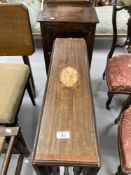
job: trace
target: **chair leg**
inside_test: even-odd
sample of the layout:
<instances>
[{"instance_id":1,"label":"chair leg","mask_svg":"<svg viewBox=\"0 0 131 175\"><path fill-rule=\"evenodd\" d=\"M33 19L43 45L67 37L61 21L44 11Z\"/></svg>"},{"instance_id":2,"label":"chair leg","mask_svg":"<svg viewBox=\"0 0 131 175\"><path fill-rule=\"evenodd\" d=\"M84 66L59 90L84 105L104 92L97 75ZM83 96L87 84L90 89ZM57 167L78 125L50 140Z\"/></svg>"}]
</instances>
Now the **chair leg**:
<instances>
[{"instance_id":1,"label":"chair leg","mask_svg":"<svg viewBox=\"0 0 131 175\"><path fill-rule=\"evenodd\" d=\"M74 175L80 175L81 171L82 171L82 167L74 167L73 169Z\"/></svg>"},{"instance_id":2,"label":"chair leg","mask_svg":"<svg viewBox=\"0 0 131 175\"><path fill-rule=\"evenodd\" d=\"M115 174L116 175L126 175L126 173L122 172L121 165L120 167L119 165L118 170Z\"/></svg>"},{"instance_id":3,"label":"chair leg","mask_svg":"<svg viewBox=\"0 0 131 175\"><path fill-rule=\"evenodd\" d=\"M103 80L105 80L105 71L104 69L103 76Z\"/></svg>"},{"instance_id":4,"label":"chair leg","mask_svg":"<svg viewBox=\"0 0 131 175\"><path fill-rule=\"evenodd\" d=\"M106 107L109 111L110 107L109 106L111 102L114 95L115 94L111 94L109 90L107 94L108 95L108 99L106 103Z\"/></svg>"},{"instance_id":5,"label":"chair leg","mask_svg":"<svg viewBox=\"0 0 131 175\"><path fill-rule=\"evenodd\" d=\"M31 154L30 153L25 143L25 141L21 132L22 131L20 131L18 136L16 140L15 148L19 151L20 154L22 154L22 156L27 157Z\"/></svg>"},{"instance_id":6,"label":"chair leg","mask_svg":"<svg viewBox=\"0 0 131 175\"><path fill-rule=\"evenodd\" d=\"M36 105L34 97L32 91L31 86L29 82L28 80L27 85L27 87L26 85L28 93L31 99L33 105L35 106Z\"/></svg>"},{"instance_id":7,"label":"chair leg","mask_svg":"<svg viewBox=\"0 0 131 175\"><path fill-rule=\"evenodd\" d=\"M34 80L33 77L32 70L30 64L30 62L28 56L23 56L23 58L24 64L28 65L30 69L30 85L32 89L34 98L36 97L35 88Z\"/></svg>"},{"instance_id":8,"label":"chair leg","mask_svg":"<svg viewBox=\"0 0 131 175\"><path fill-rule=\"evenodd\" d=\"M119 122L121 115L122 112L127 108L128 108L128 107L131 103L131 96L130 94L123 104L120 111L119 116L115 119L114 123L117 124Z\"/></svg>"},{"instance_id":9,"label":"chair leg","mask_svg":"<svg viewBox=\"0 0 131 175\"><path fill-rule=\"evenodd\" d=\"M123 105L119 114L119 116L115 119L114 123L117 124L118 124L118 123L120 119L122 111L123 113L124 106L125 105Z\"/></svg>"},{"instance_id":10,"label":"chair leg","mask_svg":"<svg viewBox=\"0 0 131 175\"><path fill-rule=\"evenodd\" d=\"M60 175L60 171L59 166L53 166L51 167L52 173L52 175Z\"/></svg>"},{"instance_id":11,"label":"chair leg","mask_svg":"<svg viewBox=\"0 0 131 175\"><path fill-rule=\"evenodd\" d=\"M64 175L69 175L69 167L68 166L64 166Z\"/></svg>"},{"instance_id":12,"label":"chair leg","mask_svg":"<svg viewBox=\"0 0 131 175\"><path fill-rule=\"evenodd\" d=\"M24 158L24 155L23 154L19 154L21 155L19 156L17 166L15 171L15 175L20 175L21 173L22 166Z\"/></svg>"}]
</instances>

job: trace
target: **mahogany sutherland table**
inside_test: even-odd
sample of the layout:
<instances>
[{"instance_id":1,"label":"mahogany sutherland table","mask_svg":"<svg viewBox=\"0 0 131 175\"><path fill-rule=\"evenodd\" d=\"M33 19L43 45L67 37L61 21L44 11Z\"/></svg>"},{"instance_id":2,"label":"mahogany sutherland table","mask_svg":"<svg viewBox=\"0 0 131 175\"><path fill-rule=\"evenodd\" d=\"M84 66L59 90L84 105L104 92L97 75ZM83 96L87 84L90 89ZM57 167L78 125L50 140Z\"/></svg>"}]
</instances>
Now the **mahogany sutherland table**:
<instances>
[{"instance_id":1,"label":"mahogany sutherland table","mask_svg":"<svg viewBox=\"0 0 131 175\"><path fill-rule=\"evenodd\" d=\"M34 145L33 158L33 165L38 175L42 175L42 174L46 175L51 173L55 174L59 174L59 166L65 166L65 174L69 175L68 174L68 166L74 166L74 174L80 174L81 170L86 174L90 173L93 175L97 173L99 169L100 165L100 161L98 149L97 138L92 97L90 83L89 67L88 62L87 47L84 39L68 38L59 38L55 40L54 48L52 53L50 69L44 99L43 105L43 109L41 117L37 131L36 140Z\"/></svg>"},{"instance_id":2,"label":"mahogany sutherland table","mask_svg":"<svg viewBox=\"0 0 131 175\"><path fill-rule=\"evenodd\" d=\"M94 38L96 26L96 23L98 23L98 20L95 9L93 6L89 6L86 4L79 3L81 4L71 2L73 3L71 4L45 4L44 3L43 10L40 14L38 20L40 22L42 38L43 47L45 60L46 68L47 73L48 71L50 61L50 57L52 49L53 42L55 38L62 37L60 38L66 37L85 38L87 45L88 53L89 57L89 65L91 64L93 47L94 45Z\"/></svg>"}]
</instances>

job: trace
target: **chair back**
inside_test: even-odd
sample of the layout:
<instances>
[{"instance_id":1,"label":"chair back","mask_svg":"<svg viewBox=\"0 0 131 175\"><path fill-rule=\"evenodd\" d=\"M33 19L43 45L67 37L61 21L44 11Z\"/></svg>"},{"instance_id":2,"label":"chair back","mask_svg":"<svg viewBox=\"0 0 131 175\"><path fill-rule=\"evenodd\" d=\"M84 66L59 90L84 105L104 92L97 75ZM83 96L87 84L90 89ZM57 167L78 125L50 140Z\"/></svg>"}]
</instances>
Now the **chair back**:
<instances>
[{"instance_id":1,"label":"chair back","mask_svg":"<svg viewBox=\"0 0 131 175\"><path fill-rule=\"evenodd\" d=\"M13 55L20 56L27 56L33 54L35 50L33 40L31 28L29 17L28 10L24 5L20 4L4 4L0 5L0 55L3 56L15 56Z\"/></svg>"}]
</instances>

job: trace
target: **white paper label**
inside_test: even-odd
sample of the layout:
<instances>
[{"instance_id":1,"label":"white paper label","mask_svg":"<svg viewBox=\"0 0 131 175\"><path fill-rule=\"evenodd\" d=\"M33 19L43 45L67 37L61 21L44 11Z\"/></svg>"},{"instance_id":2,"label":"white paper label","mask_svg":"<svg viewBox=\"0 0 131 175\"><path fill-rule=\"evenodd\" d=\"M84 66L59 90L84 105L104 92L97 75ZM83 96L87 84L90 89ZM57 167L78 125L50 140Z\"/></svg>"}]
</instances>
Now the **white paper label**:
<instances>
[{"instance_id":1,"label":"white paper label","mask_svg":"<svg viewBox=\"0 0 131 175\"><path fill-rule=\"evenodd\" d=\"M10 133L11 131L11 129L6 129L5 132Z\"/></svg>"},{"instance_id":2,"label":"white paper label","mask_svg":"<svg viewBox=\"0 0 131 175\"><path fill-rule=\"evenodd\" d=\"M56 138L59 139L69 139L70 137L70 131L59 131L57 132L56 133Z\"/></svg>"},{"instance_id":3,"label":"white paper label","mask_svg":"<svg viewBox=\"0 0 131 175\"><path fill-rule=\"evenodd\" d=\"M56 18L54 17L50 17L50 19L54 20Z\"/></svg>"}]
</instances>

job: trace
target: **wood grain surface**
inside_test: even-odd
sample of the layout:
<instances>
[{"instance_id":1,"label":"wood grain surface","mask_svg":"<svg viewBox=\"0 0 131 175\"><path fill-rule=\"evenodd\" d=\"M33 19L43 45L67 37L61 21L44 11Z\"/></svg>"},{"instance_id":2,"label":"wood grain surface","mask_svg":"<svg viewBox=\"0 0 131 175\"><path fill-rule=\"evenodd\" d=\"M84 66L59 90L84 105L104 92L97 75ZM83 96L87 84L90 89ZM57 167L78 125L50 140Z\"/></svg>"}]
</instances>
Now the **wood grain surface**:
<instances>
[{"instance_id":1,"label":"wood grain surface","mask_svg":"<svg viewBox=\"0 0 131 175\"><path fill-rule=\"evenodd\" d=\"M100 163L98 149L96 134L92 101L91 89L90 88L89 71L88 73L89 68L87 60L87 48L84 39L69 38L65 39L64 38L60 38L55 40L55 42L52 57L52 62L51 64L44 105L43 106L42 119L40 122L40 129L37 142L36 143L36 147L34 153L34 157L33 164L43 164L48 163L52 164L69 165L75 164L76 165L87 165L100 166ZM74 88L64 87L60 79L60 73L64 68L69 66L72 67L79 73L79 83ZM56 134L60 131L66 131L70 133L70 138L64 139L58 139Z\"/></svg>"},{"instance_id":2,"label":"wood grain surface","mask_svg":"<svg viewBox=\"0 0 131 175\"><path fill-rule=\"evenodd\" d=\"M28 10L24 5L20 4L4 4L0 5L0 47L0 55L3 56L26 55L30 55L35 52L34 48L32 34L29 18Z\"/></svg>"},{"instance_id":3,"label":"wood grain surface","mask_svg":"<svg viewBox=\"0 0 131 175\"><path fill-rule=\"evenodd\" d=\"M93 6L91 7L86 6L88 5L72 4L45 4L43 10L40 15L38 19L38 21L42 21L62 22L85 23L98 23L98 18L96 14L96 12Z\"/></svg>"}]
</instances>

